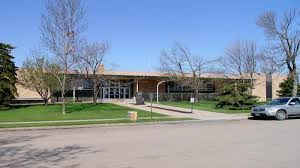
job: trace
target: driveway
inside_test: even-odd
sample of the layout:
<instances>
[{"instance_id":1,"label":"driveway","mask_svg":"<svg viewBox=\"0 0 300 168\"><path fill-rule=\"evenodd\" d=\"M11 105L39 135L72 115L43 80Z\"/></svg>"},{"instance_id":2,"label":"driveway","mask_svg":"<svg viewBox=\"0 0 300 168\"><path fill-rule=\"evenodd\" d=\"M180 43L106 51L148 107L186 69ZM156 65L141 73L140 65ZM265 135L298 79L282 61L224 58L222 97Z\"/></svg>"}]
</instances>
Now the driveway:
<instances>
[{"instance_id":1,"label":"driveway","mask_svg":"<svg viewBox=\"0 0 300 168\"><path fill-rule=\"evenodd\" d=\"M80 168L151 168L155 167L160 168L181 168L185 167L190 168L251 168L255 167L274 168L298 168L300 155L300 137L299 133L300 123L300 119L294 119L280 122L271 120L265 121L239 120L241 121L216 121L189 123L133 126L111 127L104 127L69 129L64 129L6 132L0 132L0 167L23 168L33 168L37 167L46 168Z\"/></svg>"}]
</instances>

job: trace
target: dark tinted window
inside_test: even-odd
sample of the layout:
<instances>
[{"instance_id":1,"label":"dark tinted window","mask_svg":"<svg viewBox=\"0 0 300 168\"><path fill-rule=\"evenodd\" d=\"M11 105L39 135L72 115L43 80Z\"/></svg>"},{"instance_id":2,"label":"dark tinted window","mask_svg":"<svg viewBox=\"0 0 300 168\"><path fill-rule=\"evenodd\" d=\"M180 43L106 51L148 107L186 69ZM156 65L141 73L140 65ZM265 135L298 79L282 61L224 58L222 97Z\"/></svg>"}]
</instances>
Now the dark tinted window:
<instances>
[{"instance_id":1,"label":"dark tinted window","mask_svg":"<svg viewBox=\"0 0 300 168\"><path fill-rule=\"evenodd\" d=\"M289 98L278 98L280 99L275 99L273 100L269 103L267 104L272 105L282 105L287 104L287 102L291 99Z\"/></svg>"},{"instance_id":2,"label":"dark tinted window","mask_svg":"<svg viewBox=\"0 0 300 168\"><path fill-rule=\"evenodd\" d=\"M300 101L299 98L294 98L290 101L293 102L297 105L300 105Z\"/></svg>"}]
</instances>

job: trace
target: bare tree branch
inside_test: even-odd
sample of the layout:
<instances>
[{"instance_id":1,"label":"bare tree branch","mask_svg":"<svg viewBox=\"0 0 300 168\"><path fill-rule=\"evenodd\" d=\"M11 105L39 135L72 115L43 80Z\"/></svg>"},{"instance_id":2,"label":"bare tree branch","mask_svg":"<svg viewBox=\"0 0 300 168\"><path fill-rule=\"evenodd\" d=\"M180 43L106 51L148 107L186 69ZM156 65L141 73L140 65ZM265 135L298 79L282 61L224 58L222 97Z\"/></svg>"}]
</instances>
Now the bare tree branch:
<instances>
[{"instance_id":1,"label":"bare tree branch","mask_svg":"<svg viewBox=\"0 0 300 168\"><path fill-rule=\"evenodd\" d=\"M97 95L99 94L100 90L100 85L104 78L103 74L104 73L100 71L104 71L104 67L103 60L104 62L104 57L107 53L110 47L108 42L98 42L94 43L87 43L84 48L82 56L79 58L82 60L80 66L81 71L84 73L87 79L91 79L93 83L93 102L97 104Z\"/></svg>"},{"instance_id":2,"label":"bare tree branch","mask_svg":"<svg viewBox=\"0 0 300 168\"><path fill-rule=\"evenodd\" d=\"M284 70L282 69L285 64L284 57L283 59L282 54L278 54L278 53L275 49L267 47L268 48L264 48L263 50L259 55L259 59L258 57L259 63L259 71L265 74L269 74L280 73Z\"/></svg>"},{"instance_id":3,"label":"bare tree branch","mask_svg":"<svg viewBox=\"0 0 300 168\"><path fill-rule=\"evenodd\" d=\"M285 57L283 61L287 67L289 71L289 77L294 80L293 89L293 96L297 96L297 89L298 85L297 76L297 69L296 58L298 57L300 50L299 51L300 41L300 29L299 25L300 13L298 9L291 9L286 11L281 18L278 18L275 12L270 11L265 13L260 16L257 21L257 25L263 29L267 37L272 43L274 47L279 52Z\"/></svg>"},{"instance_id":4,"label":"bare tree branch","mask_svg":"<svg viewBox=\"0 0 300 168\"><path fill-rule=\"evenodd\" d=\"M258 72L258 61L260 53L258 51L256 43L253 41L237 41L230 47L226 49L224 57L220 59L221 63L224 67L225 73L231 75L238 76L241 78L245 77L250 78L251 82L251 86L253 87L253 83L255 74Z\"/></svg>"},{"instance_id":5,"label":"bare tree branch","mask_svg":"<svg viewBox=\"0 0 300 168\"><path fill-rule=\"evenodd\" d=\"M46 55L44 55L41 51L35 50L34 49L31 56L27 58L24 62L22 67L18 73L19 83L25 87L38 93L44 101L45 104L47 105L50 98L51 98L53 91L57 89L59 82L56 78L54 74L52 73L54 69L55 65L50 63L47 59Z\"/></svg>"},{"instance_id":6,"label":"bare tree branch","mask_svg":"<svg viewBox=\"0 0 300 168\"><path fill-rule=\"evenodd\" d=\"M163 50L161 54L160 61L160 71L164 73L166 73L170 75L170 80L176 81L176 82L182 84L180 85L191 87L194 91L196 95L200 89L203 85L203 80L202 75L206 68L207 63L203 58L199 56L193 55L189 49L178 43L176 43L172 49L168 50Z\"/></svg>"},{"instance_id":7,"label":"bare tree branch","mask_svg":"<svg viewBox=\"0 0 300 168\"><path fill-rule=\"evenodd\" d=\"M66 86L66 81L67 75L72 68L78 63L79 57L80 52L81 54L82 39L81 35L87 26L86 19L86 14L84 6L82 0L47 0L46 7L46 12L42 15L41 28L41 39L44 44L55 57L55 60L62 70L62 74L56 74L58 79L60 79L61 94L63 102L62 111L65 115L65 101L64 97Z\"/></svg>"}]
</instances>

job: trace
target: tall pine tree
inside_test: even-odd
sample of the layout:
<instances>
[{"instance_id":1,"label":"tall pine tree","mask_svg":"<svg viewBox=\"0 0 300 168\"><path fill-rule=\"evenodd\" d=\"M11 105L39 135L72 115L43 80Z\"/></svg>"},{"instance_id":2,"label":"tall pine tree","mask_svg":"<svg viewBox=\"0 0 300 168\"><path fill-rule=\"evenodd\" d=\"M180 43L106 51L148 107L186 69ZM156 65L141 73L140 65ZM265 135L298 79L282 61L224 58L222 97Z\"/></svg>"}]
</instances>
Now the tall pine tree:
<instances>
[{"instance_id":1,"label":"tall pine tree","mask_svg":"<svg viewBox=\"0 0 300 168\"><path fill-rule=\"evenodd\" d=\"M292 95L293 85L293 81L294 83L293 79L289 78L287 78L287 79L280 83L279 86L280 90L277 91L277 95L280 97L291 97ZM297 95L298 97L300 93L300 87L298 84Z\"/></svg>"},{"instance_id":2,"label":"tall pine tree","mask_svg":"<svg viewBox=\"0 0 300 168\"><path fill-rule=\"evenodd\" d=\"M12 55L12 50L15 48L11 46L12 45L1 43L0 41L0 105L7 104L11 99L15 98L15 95L17 95L17 90L15 85L17 81L17 75L16 73L17 67L16 67L14 62L13 61L14 57Z\"/></svg>"}]
</instances>

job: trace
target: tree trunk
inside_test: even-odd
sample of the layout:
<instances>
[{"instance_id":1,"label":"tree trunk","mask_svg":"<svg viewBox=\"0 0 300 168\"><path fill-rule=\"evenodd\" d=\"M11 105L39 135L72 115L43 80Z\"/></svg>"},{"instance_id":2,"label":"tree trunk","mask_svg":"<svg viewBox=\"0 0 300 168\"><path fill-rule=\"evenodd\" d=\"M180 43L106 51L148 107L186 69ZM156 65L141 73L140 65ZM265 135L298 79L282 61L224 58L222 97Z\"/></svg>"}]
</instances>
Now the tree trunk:
<instances>
[{"instance_id":1,"label":"tree trunk","mask_svg":"<svg viewBox=\"0 0 300 168\"><path fill-rule=\"evenodd\" d=\"M298 79L296 71L297 70L293 70L291 73L291 78L293 81L293 85L292 96L295 97L297 96L298 84Z\"/></svg>"},{"instance_id":2,"label":"tree trunk","mask_svg":"<svg viewBox=\"0 0 300 168\"><path fill-rule=\"evenodd\" d=\"M44 98L44 105L47 106L48 104L48 99L46 98Z\"/></svg>"},{"instance_id":3,"label":"tree trunk","mask_svg":"<svg viewBox=\"0 0 300 168\"><path fill-rule=\"evenodd\" d=\"M65 115L65 96L64 98L65 93L65 89L66 77L66 73L64 73L63 76L62 91L61 90L62 104L62 114Z\"/></svg>"},{"instance_id":4,"label":"tree trunk","mask_svg":"<svg viewBox=\"0 0 300 168\"><path fill-rule=\"evenodd\" d=\"M198 102L198 100L199 94L198 96L199 90L197 89L195 89L193 97L194 97L195 102Z\"/></svg>"},{"instance_id":5,"label":"tree trunk","mask_svg":"<svg viewBox=\"0 0 300 168\"><path fill-rule=\"evenodd\" d=\"M96 104L97 104L97 83L95 79L94 78L93 85L93 103Z\"/></svg>"},{"instance_id":6,"label":"tree trunk","mask_svg":"<svg viewBox=\"0 0 300 168\"><path fill-rule=\"evenodd\" d=\"M297 96L298 84L297 79L295 79L293 85L293 94L292 92L293 97L296 97Z\"/></svg>"}]
</instances>

